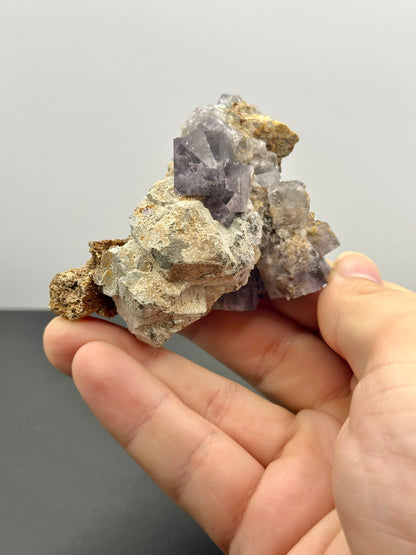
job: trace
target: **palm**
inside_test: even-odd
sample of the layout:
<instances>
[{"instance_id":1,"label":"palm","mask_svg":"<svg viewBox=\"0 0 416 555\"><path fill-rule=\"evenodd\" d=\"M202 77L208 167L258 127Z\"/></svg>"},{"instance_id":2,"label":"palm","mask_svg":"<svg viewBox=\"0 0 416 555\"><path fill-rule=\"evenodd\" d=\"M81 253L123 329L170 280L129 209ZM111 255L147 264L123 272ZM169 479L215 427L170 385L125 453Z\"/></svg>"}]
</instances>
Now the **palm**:
<instances>
[{"instance_id":1,"label":"palm","mask_svg":"<svg viewBox=\"0 0 416 555\"><path fill-rule=\"evenodd\" d=\"M276 451L279 454L266 465L255 494L262 502L249 504L241 526L234 540L237 545L246 547L246 553L264 553L317 554L330 553L331 546L337 554L342 553L339 549L344 539L334 506L331 478L331 465L335 441L341 425L333 417L318 410L307 410L299 413L293 420L293 431L283 445L278 445Z\"/></svg>"},{"instance_id":2,"label":"palm","mask_svg":"<svg viewBox=\"0 0 416 555\"><path fill-rule=\"evenodd\" d=\"M174 500L192 515L226 553L330 553L331 546L338 553L348 552L334 508L331 480L331 470L336 438L349 410L351 370L341 358L328 348L316 333L316 296L297 302L263 306L254 313L214 313L185 331L187 335L255 386L267 399L163 349L157 350L139 343L126 330L92 319L74 324L57 320L46 333L45 343L47 354L55 365L69 372L71 361L75 381L84 398L101 421L136 460Z\"/></svg>"}]
</instances>

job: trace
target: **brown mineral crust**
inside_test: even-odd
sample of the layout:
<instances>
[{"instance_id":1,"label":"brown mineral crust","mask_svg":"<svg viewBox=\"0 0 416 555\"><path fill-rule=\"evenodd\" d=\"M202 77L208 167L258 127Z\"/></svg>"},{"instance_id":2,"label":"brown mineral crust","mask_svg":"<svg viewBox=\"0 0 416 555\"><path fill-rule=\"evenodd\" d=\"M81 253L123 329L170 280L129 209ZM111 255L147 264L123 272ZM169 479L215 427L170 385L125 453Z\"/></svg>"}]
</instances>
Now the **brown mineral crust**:
<instances>
[{"instance_id":1,"label":"brown mineral crust","mask_svg":"<svg viewBox=\"0 0 416 555\"><path fill-rule=\"evenodd\" d=\"M279 167L282 159L290 153L299 139L298 135L291 130L287 125L262 114L259 114L254 106L243 102L232 104L230 110L234 117L232 121L233 125L244 133L248 133L255 138L264 141L268 149L277 155Z\"/></svg>"},{"instance_id":2,"label":"brown mineral crust","mask_svg":"<svg viewBox=\"0 0 416 555\"><path fill-rule=\"evenodd\" d=\"M102 255L105 252L109 250L109 248L116 246L122 246L126 243L128 239L115 239L113 240L91 241L88 243L90 252L92 256L90 261L93 265L94 269L100 264Z\"/></svg>"},{"instance_id":3,"label":"brown mineral crust","mask_svg":"<svg viewBox=\"0 0 416 555\"><path fill-rule=\"evenodd\" d=\"M306 227L307 238L316 250L323 256L339 246L339 241L327 222L321 221L315 218L315 214L310 211Z\"/></svg>"},{"instance_id":4,"label":"brown mineral crust","mask_svg":"<svg viewBox=\"0 0 416 555\"><path fill-rule=\"evenodd\" d=\"M95 270L101 261L102 254L110 248L114 246L121 246L125 244L127 240L111 240L95 241L89 242L89 249L91 254L91 258L84 266L68 270L57 274L52 280L49 287L50 295L49 309L57 314L67 319L73 320L83 318L95 313L105 317L112 317L116 315L117 311L113 299L103 294L93 280Z\"/></svg>"}]
</instances>

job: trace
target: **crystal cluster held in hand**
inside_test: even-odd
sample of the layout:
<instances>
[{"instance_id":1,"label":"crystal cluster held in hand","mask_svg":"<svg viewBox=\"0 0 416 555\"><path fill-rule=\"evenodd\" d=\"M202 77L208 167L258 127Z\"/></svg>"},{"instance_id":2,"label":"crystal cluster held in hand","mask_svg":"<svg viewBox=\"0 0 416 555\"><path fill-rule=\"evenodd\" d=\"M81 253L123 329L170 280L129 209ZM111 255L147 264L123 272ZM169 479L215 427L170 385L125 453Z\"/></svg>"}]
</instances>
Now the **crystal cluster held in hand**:
<instances>
[{"instance_id":1,"label":"crystal cluster held in hand","mask_svg":"<svg viewBox=\"0 0 416 555\"><path fill-rule=\"evenodd\" d=\"M264 115L237 96L222 95L218 104L196 108L183 127L181 137L174 139L173 158L166 176L155 184L130 217L131 234L127 239L90 242L91 259L85 266L57 274L50 284L51 309L69 319L82 318L94 312L107 316L119 313L133 334L151 345L160 346L173 334L214 309L233 310L254 310L262 297L291 299L317 291L325 285L329 269L323 256L340 244L327 223L317 220L309 208L309 198L301 181L282 181L280 177L281 159L292 151L298 137L286 125Z\"/></svg>"}]
</instances>

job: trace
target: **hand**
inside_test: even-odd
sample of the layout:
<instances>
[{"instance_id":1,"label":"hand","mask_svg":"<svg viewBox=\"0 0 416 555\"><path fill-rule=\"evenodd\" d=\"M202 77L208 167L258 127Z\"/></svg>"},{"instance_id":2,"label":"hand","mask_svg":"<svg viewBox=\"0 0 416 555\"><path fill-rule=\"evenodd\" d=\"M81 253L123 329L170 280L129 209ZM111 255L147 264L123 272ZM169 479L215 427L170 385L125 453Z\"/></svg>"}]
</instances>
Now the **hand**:
<instances>
[{"instance_id":1,"label":"hand","mask_svg":"<svg viewBox=\"0 0 416 555\"><path fill-rule=\"evenodd\" d=\"M73 377L76 387L99 420L138 463L182 507L194 517L223 551L232 554L363 554L416 554L416 294L381 280L377 268L365 257L351 254L337 259L327 287L321 293L292 301L276 301L263 304L253 313L212 312L183 333L255 386L267 399L164 349L155 349L136 340L129 332L113 324L91 318L73 323L56 317L45 330L45 351L51 363Z\"/></svg>"}]
</instances>

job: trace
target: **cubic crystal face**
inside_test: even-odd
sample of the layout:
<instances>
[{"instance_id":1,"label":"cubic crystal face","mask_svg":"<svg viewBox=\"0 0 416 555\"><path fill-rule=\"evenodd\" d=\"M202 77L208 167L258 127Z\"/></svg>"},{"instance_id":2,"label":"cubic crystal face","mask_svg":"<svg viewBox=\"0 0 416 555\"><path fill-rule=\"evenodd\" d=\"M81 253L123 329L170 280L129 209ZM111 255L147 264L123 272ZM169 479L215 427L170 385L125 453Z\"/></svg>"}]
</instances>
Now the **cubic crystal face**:
<instances>
[{"instance_id":1,"label":"cubic crystal face","mask_svg":"<svg viewBox=\"0 0 416 555\"><path fill-rule=\"evenodd\" d=\"M280 177L281 159L290 153L299 138L286 125L260 113L254 106L246 103L239 96L222 95L216 105L196 108L182 128L182 135L174 139L173 159L166 177L155 184L130 217L131 234L127 239L91 243L92 259L83 267L57 274L50 284L51 309L67 318L83 317L95 311L105 315L120 314L136 337L154 346L160 346L172 335L212 310L255 310L259 298L294 298L317 291L325 285L329 269L323 256L340 244L328 224L317 220L310 210L308 195L301 181L282 181Z\"/></svg>"},{"instance_id":2,"label":"cubic crystal face","mask_svg":"<svg viewBox=\"0 0 416 555\"><path fill-rule=\"evenodd\" d=\"M233 221L235 214L245 212L250 193L253 170L251 166L237 162L231 134L227 127L211 116L206 119L204 123L200 123L184 137L174 138L174 184L176 190L183 195L204 196L204 204L211 213L212 217L228 227Z\"/></svg>"}]
</instances>

